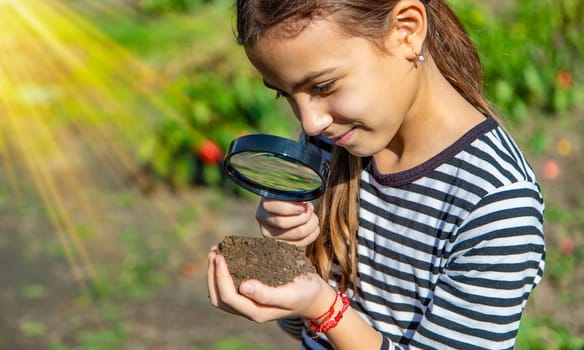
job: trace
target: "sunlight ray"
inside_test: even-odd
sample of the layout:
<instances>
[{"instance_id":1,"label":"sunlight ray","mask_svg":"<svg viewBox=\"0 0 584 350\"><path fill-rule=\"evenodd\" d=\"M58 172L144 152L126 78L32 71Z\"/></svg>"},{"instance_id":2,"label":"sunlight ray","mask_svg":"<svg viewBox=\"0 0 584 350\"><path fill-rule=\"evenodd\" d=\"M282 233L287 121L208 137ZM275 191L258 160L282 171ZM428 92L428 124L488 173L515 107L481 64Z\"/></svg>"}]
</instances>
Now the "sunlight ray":
<instances>
[{"instance_id":1,"label":"sunlight ray","mask_svg":"<svg viewBox=\"0 0 584 350\"><path fill-rule=\"evenodd\" d=\"M84 291L88 291L82 271L86 270L90 281L96 281L96 274L93 268L93 264L87 253L85 248L78 238L68 211L65 207L62 193L58 188L57 179L46 167L46 156L59 156L60 151L56 140L47 126L43 121L41 116L48 112L42 107L37 105L33 106L12 105L4 93L2 97L6 107L11 109L6 115L11 127L11 133L15 138L20 149L28 169L32 176L37 190L41 196L43 202L60 241L75 277ZM4 67L4 79L15 87L18 82L14 76L26 77L26 70L21 62L10 59L10 49L3 48L4 64L9 63L9 67ZM67 188L64 193L73 194L79 194L83 192L78 189L72 192ZM66 176L65 183L70 184L71 177Z\"/></svg>"},{"instance_id":2,"label":"sunlight ray","mask_svg":"<svg viewBox=\"0 0 584 350\"><path fill-rule=\"evenodd\" d=\"M124 175L136 164L126 164L121 171L115 169L119 158L128 159L121 147L116 146L116 136L106 135L111 126L106 126L107 118L103 118L108 113L100 114L92 102L71 72L71 67L67 66L67 61L58 55L64 51L60 50L51 55L40 56L46 71L51 72L51 78L58 87L62 97L62 102L57 102L57 109L66 116L67 122L72 124L87 146L100 161L102 167L122 184ZM53 46L48 47L32 37L26 42L29 42L28 49L36 49L35 55L40 55L43 50L53 53ZM97 136L88 141L89 132L97 134ZM108 152L96 149L97 147L108 147ZM84 126L81 122L91 123Z\"/></svg>"},{"instance_id":3,"label":"sunlight ray","mask_svg":"<svg viewBox=\"0 0 584 350\"><path fill-rule=\"evenodd\" d=\"M151 87L166 84L165 78L146 63L142 62L128 50L98 30L94 26L59 2L52 2L53 9L45 5L38 8L44 12L38 17L45 18L52 18L53 26L59 27L68 36L74 38L85 43L84 48L91 52L91 58L95 65L96 71L108 71L113 79L109 86L97 85L98 88L107 88L99 90L101 93L119 101L119 97L112 95L112 87L125 93L134 98L138 96L144 99L149 108L153 109L153 115L158 115L173 119L185 128L192 128L177 111L169 107L159 96L152 94ZM80 71L84 78L94 83L102 81L104 77L96 76L96 72L89 69L84 69ZM102 11L113 13L118 12L118 7L123 8L128 6L116 3L115 8L111 3L109 12L106 2L92 4ZM144 124L152 120L144 119L144 117L134 117L127 120ZM139 132L133 132L134 139L139 139L143 135ZM158 117L152 121L159 121Z\"/></svg>"},{"instance_id":4,"label":"sunlight ray","mask_svg":"<svg viewBox=\"0 0 584 350\"><path fill-rule=\"evenodd\" d=\"M156 116L156 122L162 117L174 120L186 129L192 129L192 126L185 122L176 110L167 105L160 96L151 94L150 87L154 82L155 86L161 78L152 68L139 60L126 49L117 44L113 40L97 30L84 19L76 15L61 4L54 3L59 9L50 15L55 18L61 18L61 22L66 24L69 31L77 33L76 35L85 42L92 42L92 58L97 62L95 71L115 72L116 81L108 85L103 83L103 78L96 75L94 71L85 68L82 75L93 83L92 87L99 97L103 99L105 105L113 106L111 113L118 113L127 118L129 125L119 124L117 129L123 134L128 132L132 135L121 135L128 140L142 140L144 132L149 132L148 128L142 127L142 131L137 130L136 125L147 124L142 116L137 116L132 107L127 107L127 101L120 98L119 93L127 94L130 100L138 99L147 105L150 115ZM154 201L158 208L169 220L179 236L186 237L183 229L176 219L165 207ZM126 173L132 173L137 165L130 159L135 159L135 155L130 155L117 150L119 157L126 166ZM93 110L87 108L82 115L89 116L97 123L106 113L99 115ZM99 4L100 10L112 13L119 13L114 10L108 10L105 2ZM111 146L114 142L108 142L105 144ZM126 7L123 11L130 11ZM99 136L92 139L98 140ZM86 128L86 133L90 130Z\"/></svg>"},{"instance_id":5,"label":"sunlight ray","mask_svg":"<svg viewBox=\"0 0 584 350\"><path fill-rule=\"evenodd\" d=\"M12 158L9 147L10 145L7 121L7 117L1 118L8 113L5 105L3 109L0 105L0 164L6 173L10 187L14 192L15 197L11 200L21 206L22 204L22 195L18 184L16 167ZM1 96L4 89L0 86L0 94ZM0 80L0 85L2 85L2 80ZM0 74L2 74L2 70L0 70ZM1 68L1 61L0 66Z\"/></svg>"},{"instance_id":6,"label":"sunlight ray","mask_svg":"<svg viewBox=\"0 0 584 350\"><path fill-rule=\"evenodd\" d=\"M47 24L43 23L34 12L30 8L21 4L15 6L21 17L43 40L52 53L62 65L66 67L70 75L65 77L68 81L77 85L76 88L82 88L86 85L90 86L98 98L102 96L104 92L111 95L111 88L117 85L113 82L95 80L94 74L87 67L87 63L73 53L72 49L68 48L58 39L56 35ZM90 109L91 103L87 104L79 104L84 108L83 115L96 121L100 121L96 109ZM126 155L121 152L119 148L113 148L114 154L130 168ZM116 118L108 119L116 125L120 123L120 119ZM75 97L79 94L83 95L83 90L67 97ZM139 136L137 132L123 136L133 135L134 139ZM47 18L55 18L56 13L45 16ZM112 139L105 138L108 144L114 143ZM71 36L77 39L82 39L81 35ZM121 89L115 89L119 93L126 93ZM93 48L89 47L89 52L93 54ZM125 115L121 113L118 115L123 118ZM101 121L105 121L105 118L101 118ZM84 102L91 102L91 98L89 100ZM84 44L88 46L91 44Z\"/></svg>"},{"instance_id":7,"label":"sunlight ray","mask_svg":"<svg viewBox=\"0 0 584 350\"><path fill-rule=\"evenodd\" d=\"M126 141L135 146L152 125L144 115L139 115L126 106L137 99L145 103L149 116L162 116L173 119L186 128L191 128L175 110L168 107L158 96L148 95L148 86L156 75L152 69L138 60L127 51L97 31L73 13L61 5L57 11L38 6L43 12L37 16L28 8L22 6L18 9L36 32L50 43L50 47L60 57L59 61L76 69L72 77L79 87L89 86L91 90L87 92L83 91L78 93L87 93L87 101L93 101L95 105L99 104L104 110L100 111L91 108L89 103L79 104L84 108L83 115L95 122L95 127L105 120L118 127L118 136L107 139L106 135L101 135L109 146L114 145L113 139ZM52 27L58 27L68 38L75 38L77 42L83 42L83 48L90 57L84 61L71 53L71 48L67 48L59 39L39 18L52 18ZM134 156L130 156L120 148L112 148L113 152L130 173L135 167ZM108 72L107 80L100 76L95 72ZM58 1L52 4L58 7ZM96 131L103 130L97 126ZM109 115L107 119L102 115Z\"/></svg>"},{"instance_id":8,"label":"sunlight ray","mask_svg":"<svg viewBox=\"0 0 584 350\"><path fill-rule=\"evenodd\" d=\"M173 119L180 122L185 128L190 128L179 115L177 111L166 105L160 97L148 95L149 91L140 84L132 83L136 80L144 82L144 76L151 78L156 75L153 70L138 60L127 51L90 26L80 18L62 7L58 10L43 14L43 18L48 15L52 18L61 19L59 23L66 22L70 37L75 37L81 42L89 42L85 47L91 49L93 59L97 62L92 71L87 64L83 64L83 68L78 69L72 82L63 86L68 89L73 84L76 91L67 91L66 96L72 96L76 99L84 99L79 104L84 121L92 122L92 127L81 127L81 123L73 123L80 126L78 131L84 138L88 146L99 143L111 149L119 162L108 160L102 162L111 168L113 164L122 164L124 168L121 173L126 175L134 172L137 167L134 155L130 155L124 147L116 147L117 141L121 138L127 140L135 146L143 137L143 133L149 129L137 130L136 125L144 124L145 120L140 116L136 116L132 106L128 106L128 100L141 100L151 110L150 114ZM179 236L186 237L182 227L169 211L165 207L154 201L158 208L167 218ZM103 128L103 121L112 122L117 128L117 137L106 135L108 128ZM107 111L98 112L89 102L94 100L100 101L101 105L110 106ZM79 87L84 85L76 80L91 82L91 92L84 96L84 91L79 91ZM103 72L114 72L114 83L110 77L105 78L97 75L94 71ZM55 34L49 34L52 43L58 41ZM119 116L126 119L127 124L121 123L119 119L112 116ZM33 21L36 25L34 30L39 30L38 21ZM58 53L63 52L63 45L59 45ZM69 18L62 20L63 14L69 14ZM119 98L123 94L127 99ZM87 141L90 137L93 141ZM75 25L71 26L74 20Z\"/></svg>"},{"instance_id":9,"label":"sunlight ray","mask_svg":"<svg viewBox=\"0 0 584 350\"><path fill-rule=\"evenodd\" d=\"M9 123L10 132L15 136L16 144L20 149L27 167L36 185L36 188L43 202L64 252L67 261L76 280L79 284L83 292L87 293L88 290L81 272L81 264L78 257L74 254L59 216L55 211L54 201L51 197L51 193L54 192L50 183L47 183L47 179L45 175L38 167L36 163L38 160L30 149L30 144L27 140L31 135L25 131L27 127L19 125L17 115L21 115L21 111L14 111L9 109L5 115L6 119ZM5 106L9 106L9 101L3 93L0 97Z\"/></svg>"},{"instance_id":10,"label":"sunlight ray","mask_svg":"<svg viewBox=\"0 0 584 350\"><path fill-rule=\"evenodd\" d=\"M11 108L10 117L12 140L20 150L50 216L75 276L85 290L83 271L94 281L98 278L88 253L76 233L75 223L64 202L73 195L96 232L104 232L98 213L85 194L80 179L87 183L97 180L83 165L58 175L52 174L46 163L46 153L69 162L81 158L81 151L65 143L67 135L48 126L60 123L75 131L83 146L119 184L124 184L126 178L138 168L136 156L128 150L136 147L153 124L162 117L172 118L183 124L183 119L159 97L150 93L152 84L161 84L154 71L58 2L34 2L10 3L12 30L11 36L17 38L19 42L4 42L0 60L7 74L0 81L4 103ZM188 243L184 229L174 215L156 200L151 202L162 213L176 233ZM33 128L36 133L27 133L17 128ZM33 139L32 135L48 140L43 143ZM141 115L137 110L148 112Z\"/></svg>"}]
</instances>

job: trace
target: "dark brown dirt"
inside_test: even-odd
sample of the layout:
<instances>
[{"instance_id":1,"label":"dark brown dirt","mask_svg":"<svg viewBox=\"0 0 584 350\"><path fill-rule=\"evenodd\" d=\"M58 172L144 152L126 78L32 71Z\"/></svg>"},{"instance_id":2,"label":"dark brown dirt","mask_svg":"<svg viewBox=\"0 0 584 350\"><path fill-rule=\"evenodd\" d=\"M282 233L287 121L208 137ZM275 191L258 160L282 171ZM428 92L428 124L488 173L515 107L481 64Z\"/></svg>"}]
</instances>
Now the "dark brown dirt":
<instances>
[{"instance_id":1,"label":"dark brown dirt","mask_svg":"<svg viewBox=\"0 0 584 350\"><path fill-rule=\"evenodd\" d=\"M273 287L281 286L289 283L293 281L295 277L305 274L317 272L311 262L305 255L303 250L291 244L269 238L236 236L226 236L219 246L219 252L225 257L236 286L238 289L241 282L248 279L254 279Z\"/></svg>"}]
</instances>

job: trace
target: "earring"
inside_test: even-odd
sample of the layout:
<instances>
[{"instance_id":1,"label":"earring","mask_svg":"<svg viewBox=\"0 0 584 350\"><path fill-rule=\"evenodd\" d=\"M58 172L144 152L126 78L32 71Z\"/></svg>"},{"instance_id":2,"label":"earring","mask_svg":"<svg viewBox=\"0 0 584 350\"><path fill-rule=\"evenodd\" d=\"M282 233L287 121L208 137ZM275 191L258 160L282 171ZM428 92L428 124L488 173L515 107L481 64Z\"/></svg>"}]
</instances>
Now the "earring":
<instances>
[{"instance_id":1,"label":"earring","mask_svg":"<svg viewBox=\"0 0 584 350\"><path fill-rule=\"evenodd\" d=\"M419 54L414 52L417 57L416 58L414 61L414 67L417 68L417 64L418 62L423 63L425 60L425 56L421 53Z\"/></svg>"}]
</instances>

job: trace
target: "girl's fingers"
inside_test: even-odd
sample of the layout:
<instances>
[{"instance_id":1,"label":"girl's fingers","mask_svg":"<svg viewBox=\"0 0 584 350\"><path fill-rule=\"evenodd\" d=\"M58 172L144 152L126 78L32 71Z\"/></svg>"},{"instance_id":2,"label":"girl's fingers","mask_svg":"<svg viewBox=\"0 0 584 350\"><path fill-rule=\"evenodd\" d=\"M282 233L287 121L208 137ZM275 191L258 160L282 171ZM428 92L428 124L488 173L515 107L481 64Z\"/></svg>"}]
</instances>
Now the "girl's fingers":
<instances>
[{"instance_id":1,"label":"girl's fingers","mask_svg":"<svg viewBox=\"0 0 584 350\"><path fill-rule=\"evenodd\" d=\"M272 213L265 211L262 207L258 207L256 214L256 218L260 225L268 227L279 230L284 230L291 229L298 226L302 225L308 221L314 214L312 210L308 210L298 213L292 215L288 215L279 213Z\"/></svg>"},{"instance_id":2,"label":"girl's fingers","mask_svg":"<svg viewBox=\"0 0 584 350\"><path fill-rule=\"evenodd\" d=\"M256 322L264 322L289 316L307 308L307 303L311 303L318 293L319 279L317 275L309 275L296 278L294 282L285 286L271 287L254 280L244 281L241 285L239 291L236 290L226 262L223 256L211 250L208 256L209 261L208 276L208 283L209 297L211 304L220 309L231 313L241 315Z\"/></svg>"},{"instance_id":3,"label":"girl's fingers","mask_svg":"<svg viewBox=\"0 0 584 350\"><path fill-rule=\"evenodd\" d=\"M221 300L226 301L233 298L233 296L237 294L237 290L235 288L233 279L229 272L224 256L218 255L214 258L215 268L215 273L217 288Z\"/></svg>"},{"instance_id":4,"label":"girl's fingers","mask_svg":"<svg viewBox=\"0 0 584 350\"><path fill-rule=\"evenodd\" d=\"M219 305L215 274L215 259L217 255L216 251L211 251L208 255L208 269L207 274L208 294L209 300L212 305L216 307Z\"/></svg>"},{"instance_id":5,"label":"girl's fingers","mask_svg":"<svg viewBox=\"0 0 584 350\"><path fill-rule=\"evenodd\" d=\"M263 209L267 213L276 216L295 216L302 213L306 212L310 206L313 205L309 202L291 202L272 199L262 198L260 202L259 207Z\"/></svg>"},{"instance_id":6,"label":"girl's fingers","mask_svg":"<svg viewBox=\"0 0 584 350\"><path fill-rule=\"evenodd\" d=\"M215 285L218 301L218 308L231 313L241 315L257 322L261 322L277 318L274 314L273 310L269 310L259 305L254 301L240 294L235 288L233 280L230 274L225 260L223 256L217 255L214 260L215 266Z\"/></svg>"},{"instance_id":7,"label":"girl's fingers","mask_svg":"<svg viewBox=\"0 0 584 350\"><path fill-rule=\"evenodd\" d=\"M313 214L308 220L299 226L283 229L264 225L260 225L260 231L264 237L270 237L286 241L299 246L305 246L313 242L318 235L320 231L318 218Z\"/></svg>"},{"instance_id":8,"label":"girl's fingers","mask_svg":"<svg viewBox=\"0 0 584 350\"><path fill-rule=\"evenodd\" d=\"M209 261L208 274L207 278L208 282L209 299L211 304L216 307L227 312L240 315L241 313L224 301L224 298L231 299L233 298L234 290L236 295L237 293L234 287L233 280L227 269L224 257L213 251L209 253Z\"/></svg>"},{"instance_id":9,"label":"girl's fingers","mask_svg":"<svg viewBox=\"0 0 584 350\"><path fill-rule=\"evenodd\" d=\"M207 274L208 294L210 303L214 306L229 312L233 312L233 310L225 305L222 300L221 295L222 289L220 288L235 290L233 280L226 266L225 259L218 252L218 246L214 245L208 255L208 270ZM219 286L219 281L224 281L227 277L229 282L223 282Z\"/></svg>"},{"instance_id":10,"label":"girl's fingers","mask_svg":"<svg viewBox=\"0 0 584 350\"><path fill-rule=\"evenodd\" d=\"M277 287L277 288L264 285L258 281L253 280L243 281L240 287L241 294L253 300L257 303L266 306L276 306L287 309L293 309L297 306L299 294L297 289L292 287L290 285Z\"/></svg>"},{"instance_id":11,"label":"girl's fingers","mask_svg":"<svg viewBox=\"0 0 584 350\"><path fill-rule=\"evenodd\" d=\"M264 237L270 237L280 239L299 246L305 246L313 242L320 232L319 227L319 220L315 213L313 204L309 202L305 203L301 203L305 209L303 212L292 215L283 215L291 212L283 209L276 213L267 211L272 207L285 208L291 209L295 206L290 203L284 203L280 201L267 200L263 200L260 204L256 213L256 218L260 226L260 231Z\"/></svg>"},{"instance_id":12,"label":"girl's fingers","mask_svg":"<svg viewBox=\"0 0 584 350\"><path fill-rule=\"evenodd\" d=\"M241 294L255 301L256 305L261 305L261 311L256 317L261 321L287 317L291 315L301 315L306 312L314 313L315 307L319 311L325 307L322 306L326 304L330 305L330 301L334 298L335 291L327 285L325 281L321 279L315 274L310 274L297 277L293 282L284 286L272 287L263 284L258 281L252 280L246 281L241 284L240 289Z\"/></svg>"}]
</instances>

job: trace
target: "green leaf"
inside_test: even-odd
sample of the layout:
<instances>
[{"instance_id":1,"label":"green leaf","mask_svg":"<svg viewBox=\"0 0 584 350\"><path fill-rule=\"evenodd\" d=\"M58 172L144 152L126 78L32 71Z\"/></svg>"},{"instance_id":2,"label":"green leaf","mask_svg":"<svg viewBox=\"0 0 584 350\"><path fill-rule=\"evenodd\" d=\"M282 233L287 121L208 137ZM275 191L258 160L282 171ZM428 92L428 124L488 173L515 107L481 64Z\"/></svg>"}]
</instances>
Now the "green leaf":
<instances>
[{"instance_id":1,"label":"green leaf","mask_svg":"<svg viewBox=\"0 0 584 350\"><path fill-rule=\"evenodd\" d=\"M546 150L548 146L548 137L546 132L542 131L537 131L533 136L531 139L529 144L531 149L535 154L539 155L543 154Z\"/></svg>"},{"instance_id":2,"label":"green leaf","mask_svg":"<svg viewBox=\"0 0 584 350\"><path fill-rule=\"evenodd\" d=\"M531 102L536 105L539 105L543 99L545 95L545 91L544 84L539 72L536 67L532 64L528 64L525 68L524 73L524 77L527 87L531 93Z\"/></svg>"},{"instance_id":3,"label":"green leaf","mask_svg":"<svg viewBox=\"0 0 584 350\"><path fill-rule=\"evenodd\" d=\"M519 99L513 103L511 110L512 115L512 119L516 122L521 123L525 122L529 113L526 103L522 100Z\"/></svg>"},{"instance_id":4,"label":"green leaf","mask_svg":"<svg viewBox=\"0 0 584 350\"><path fill-rule=\"evenodd\" d=\"M501 79L496 82L495 87L495 97L498 103L504 104L505 105L509 104L512 100L514 95L512 86L506 81Z\"/></svg>"},{"instance_id":5,"label":"green leaf","mask_svg":"<svg viewBox=\"0 0 584 350\"><path fill-rule=\"evenodd\" d=\"M575 84L572 88L573 89L572 94L573 104L576 106L584 106L584 86Z\"/></svg>"},{"instance_id":6,"label":"green leaf","mask_svg":"<svg viewBox=\"0 0 584 350\"><path fill-rule=\"evenodd\" d=\"M212 185L218 185L221 181L222 180L221 173L217 165L204 165L203 170L203 174L204 178L207 182L208 183Z\"/></svg>"},{"instance_id":7,"label":"green leaf","mask_svg":"<svg viewBox=\"0 0 584 350\"><path fill-rule=\"evenodd\" d=\"M192 180L195 168L196 167L191 157L183 156L175 161L173 171L173 177L175 180L177 186L185 187L190 184L191 180Z\"/></svg>"},{"instance_id":8,"label":"green leaf","mask_svg":"<svg viewBox=\"0 0 584 350\"><path fill-rule=\"evenodd\" d=\"M26 299L40 299L45 297L47 293L46 292L46 288L44 285L40 284L30 284L23 287L21 292L22 296Z\"/></svg>"},{"instance_id":9,"label":"green leaf","mask_svg":"<svg viewBox=\"0 0 584 350\"><path fill-rule=\"evenodd\" d=\"M140 143L138 150L138 158L142 161L146 161L150 160L153 156L157 147L158 141L156 135L150 135L150 136L146 138L143 142Z\"/></svg>"},{"instance_id":10,"label":"green leaf","mask_svg":"<svg viewBox=\"0 0 584 350\"><path fill-rule=\"evenodd\" d=\"M20 324L20 328L23 333L27 336L32 337L37 337L45 335L47 331L47 327L46 327L45 323L44 323L40 321L24 321Z\"/></svg>"},{"instance_id":11,"label":"green leaf","mask_svg":"<svg viewBox=\"0 0 584 350\"><path fill-rule=\"evenodd\" d=\"M554 111L561 112L565 111L569 108L570 104L570 99L569 90L565 89L557 88L554 90L553 99L553 107Z\"/></svg>"},{"instance_id":12,"label":"green leaf","mask_svg":"<svg viewBox=\"0 0 584 350\"><path fill-rule=\"evenodd\" d=\"M160 147L154 156L151 160L152 168L155 174L163 178L169 175L170 171L170 163L171 159L169 149Z\"/></svg>"},{"instance_id":13,"label":"green leaf","mask_svg":"<svg viewBox=\"0 0 584 350\"><path fill-rule=\"evenodd\" d=\"M211 123L213 112L205 101L194 101L191 108L191 119L193 127L198 128L207 127Z\"/></svg>"}]
</instances>

